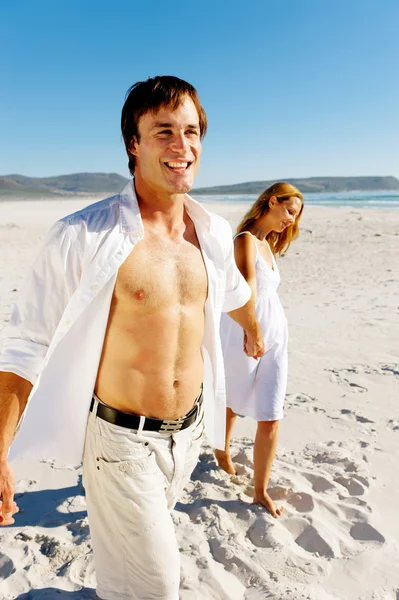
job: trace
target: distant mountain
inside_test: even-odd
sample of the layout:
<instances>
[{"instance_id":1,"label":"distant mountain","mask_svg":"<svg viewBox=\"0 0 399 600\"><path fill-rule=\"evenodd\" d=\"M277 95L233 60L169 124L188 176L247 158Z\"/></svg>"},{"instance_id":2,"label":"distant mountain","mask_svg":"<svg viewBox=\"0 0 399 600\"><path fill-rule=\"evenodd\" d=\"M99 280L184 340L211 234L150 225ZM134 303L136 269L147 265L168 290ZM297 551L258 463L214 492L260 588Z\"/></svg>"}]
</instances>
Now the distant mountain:
<instances>
[{"instance_id":1,"label":"distant mountain","mask_svg":"<svg viewBox=\"0 0 399 600\"><path fill-rule=\"evenodd\" d=\"M116 173L76 173L78 174L63 175L54 177L40 178L36 178L19 175L9 175L0 177L0 196L36 197L39 196L58 196L88 194L107 194L118 193L124 188L129 180Z\"/></svg>"},{"instance_id":2,"label":"distant mountain","mask_svg":"<svg viewBox=\"0 0 399 600\"><path fill-rule=\"evenodd\" d=\"M277 181L285 181L290 183L296 187L303 193L308 193L364 191L374 191L399 190L399 180L394 177L388 176L383 177L375 176L368 177L320 177L271 180L251 182L229 185L198 188L192 190L193 195L250 194L258 194Z\"/></svg>"},{"instance_id":3,"label":"distant mountain","mask_svg":"<svg viewBox=\"0 0 399 600\"><path fill-rule=\"evenodd\" d=\"M55 177L35 178L14 174L15 175L0 176L0 198L16 197L21 198L52 197L74 195L102 195L118 193L124 188L129 180L118 174L114 173L76 173L78 174L63 175ZM304 193L321 192L372 191L399 190L399 180L391 176L381 177L322 177L286 179ZM202 188L197 188L192 191L194 195L247 194L258 194L277 180L268 180Z\"/></svg>"}]
</instances>

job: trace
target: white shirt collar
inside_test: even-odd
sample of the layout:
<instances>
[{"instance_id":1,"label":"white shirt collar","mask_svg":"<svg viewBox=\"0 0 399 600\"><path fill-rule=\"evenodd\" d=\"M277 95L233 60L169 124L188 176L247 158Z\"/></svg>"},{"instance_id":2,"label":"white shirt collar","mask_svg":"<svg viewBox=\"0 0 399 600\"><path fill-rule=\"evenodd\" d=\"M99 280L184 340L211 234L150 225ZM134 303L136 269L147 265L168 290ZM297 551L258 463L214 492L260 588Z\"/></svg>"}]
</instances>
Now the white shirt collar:
<instances>
[{"instance_id":1,"label":"white shirt collar","mask_svg":"<svg viewBox=\"0 0 399 600\"><path fill-rule=\"evenodd\" d=\"M144 234L144 230L136 193L133 178L126 186L120 194L120 228L121 232L128 234L132 233L136 235L141 234L141 238ZM201 204L186 194L184 202L188 215L196 222L205 228L209 233L211 225L211 215Z\"/></svg>"},{"instance_id":2,"label":"white shirt collar","mask_svg":"<svg viewBox=\"0 0 399 600\"><path fill-rule=\"evenodd\" d=\"M133 183L134 179L128 183L119 196L120 216L120 228L121 232L129 234L130 233L138 233L140 230L143 236L144 230L142 220L135 190Z\"/></svg>"}]
</instances>

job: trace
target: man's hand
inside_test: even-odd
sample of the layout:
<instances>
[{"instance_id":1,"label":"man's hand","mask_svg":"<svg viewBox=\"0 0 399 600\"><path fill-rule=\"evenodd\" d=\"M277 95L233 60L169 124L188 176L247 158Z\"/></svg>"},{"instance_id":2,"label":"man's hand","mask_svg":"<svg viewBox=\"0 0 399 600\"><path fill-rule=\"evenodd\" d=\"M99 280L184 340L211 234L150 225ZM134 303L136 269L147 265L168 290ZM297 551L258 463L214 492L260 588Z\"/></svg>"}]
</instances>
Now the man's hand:
<instances>
[{"instance_id":1,"label":"man's hand","mask_svg":"<svg viewBox=\"0 0 399 600\"><path fill-rule=\"evenodd\" d=\"M18 507L14 501L15 477L13 472L8 462L8 450L13 440L18 423L25 409L29 395L33 387L31 382L11 372L0 371L0 526L6 526L14 523L13 515L19 511Z\"/></svg>"},{"instance_id":2,"label":"man's hand","mask_svg":"<svg viewBox=\"0 0 399 600\"><path fill-rule=\"evenodd\" d=\"M0 526L6 526L14 523L13 515L17 513L19 509L14 500L15 478L13 471L6 460L0 462L0 492L2 499L0 502Z\"/></svg>"},{"instance_id":3,"label":"man's hand","mask_svg":"<svg viewBox=\"0 0 399 600\"><path fill-rule=\"evenodd\" d=\"M260 328L256 333L252 332L244 332L244 351L248 356L253 358L257 360L265 353L265 347L262 334Z\"/></svg>"}]
</instances>

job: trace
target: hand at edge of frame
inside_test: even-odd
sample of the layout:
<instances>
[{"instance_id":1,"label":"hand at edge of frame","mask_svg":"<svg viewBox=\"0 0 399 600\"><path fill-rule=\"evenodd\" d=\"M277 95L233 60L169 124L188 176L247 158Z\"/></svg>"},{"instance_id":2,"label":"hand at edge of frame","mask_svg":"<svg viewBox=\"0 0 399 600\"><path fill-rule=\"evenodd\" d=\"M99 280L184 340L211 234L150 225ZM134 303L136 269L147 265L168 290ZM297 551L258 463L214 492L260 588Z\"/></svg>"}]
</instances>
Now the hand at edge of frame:
<instances>
[{"instance_id":1,"label":"hand at edge of frame","mask_svg":"<svg viewBox=\"0 0 399 600\"><path fill-rule=\"evenodd\" d=\"M18 506L14 500L15 482L15 476L10 466L7 461L2 461L0 464L0 493L1 497L0 504L0 526L7 526L13 524L15 521L13 517L19 510Z\"/></svg>"}]
</instances>

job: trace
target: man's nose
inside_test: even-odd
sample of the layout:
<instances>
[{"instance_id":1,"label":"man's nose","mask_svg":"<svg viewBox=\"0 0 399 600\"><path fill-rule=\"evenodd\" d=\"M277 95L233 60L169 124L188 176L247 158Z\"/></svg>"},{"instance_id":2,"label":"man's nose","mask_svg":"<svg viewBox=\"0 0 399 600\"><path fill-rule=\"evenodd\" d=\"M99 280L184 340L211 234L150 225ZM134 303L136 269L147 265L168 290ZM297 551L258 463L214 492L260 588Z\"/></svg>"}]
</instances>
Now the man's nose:
<instances>
[{"instance_id":1,"label":"man's nose","mask_svg":"<svg viewBox=\"0 0 399 600\"><path fill-rule=\"evenodd\" d=\"M183 132L182 133L176 134L173 138L171 146L173 150L181 152L185 152L188 147L188 141L186 137Z\"/></svg>"}]
</instances>

